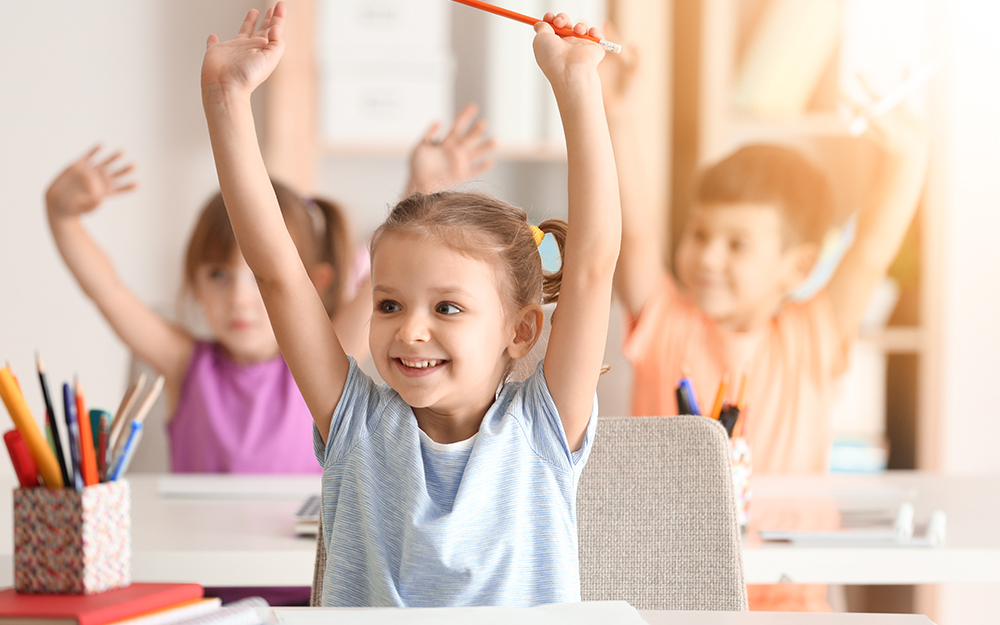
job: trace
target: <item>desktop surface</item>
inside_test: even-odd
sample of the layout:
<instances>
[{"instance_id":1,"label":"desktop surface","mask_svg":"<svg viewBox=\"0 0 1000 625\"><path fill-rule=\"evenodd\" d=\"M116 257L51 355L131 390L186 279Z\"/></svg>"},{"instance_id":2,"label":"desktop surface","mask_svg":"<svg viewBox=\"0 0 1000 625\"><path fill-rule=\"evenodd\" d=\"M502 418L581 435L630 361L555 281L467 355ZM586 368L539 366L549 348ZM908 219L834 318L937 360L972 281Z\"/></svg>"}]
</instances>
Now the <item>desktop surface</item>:
<instances>
[{"instance_id":1,"label":"desktop surface","mask_svg":"<svg viewBox=\"0 0 1000 625\"><path fill-rule=\"evenodd\" d=\"M752 482L751 525L744 541L745 576L748 583L776 583L780 581L846 584L1000 583L1000 533L994 528L1000 511L1000 500L985 495L995 491L999 476L948 476L911 472L890 472L886 474L802 477L755 477ZM132 579L145 582L192 581L207 586L311 586L316 538L295 536L295 514L308 493L319 492L319 476L164 476L152 474L129 475L132 494ZM755 521L767 507L795 501L806 506L819 500L847 505L889 508L903 499L913 502L918 519L939 508L947 511L948 521L946 540L941 548L806 547L783 544L764 544L757 538ZM0 587L13 585L12 496L0 497ZM17 485L9 482L8 493Z\"/></svg>"}]
</instances>

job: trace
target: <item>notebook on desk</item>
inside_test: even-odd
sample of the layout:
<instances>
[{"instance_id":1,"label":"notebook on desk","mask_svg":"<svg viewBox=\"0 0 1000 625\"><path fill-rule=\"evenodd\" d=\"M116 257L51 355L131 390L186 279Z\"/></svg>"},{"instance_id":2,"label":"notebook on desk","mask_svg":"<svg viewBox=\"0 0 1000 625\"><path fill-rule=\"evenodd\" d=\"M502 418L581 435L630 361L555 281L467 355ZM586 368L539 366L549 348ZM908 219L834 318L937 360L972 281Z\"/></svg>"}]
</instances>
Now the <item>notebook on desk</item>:
<instances>
[{"instance_id":1,"label":"notebook on desk","mask_svg":"<svg viewBox=\"0 0 1000 625\"><path fill-rule=\"evenodd\" d=\"M855 519L845 513L841 513L841 529L830 531L779 531L763 529L758 530L759 537L765 541L787 542L802 546L829 547L938 547L943 544L946 530L946 514L940 510L934 512L928 521L919 523L915 522L914 507L905 501L899 507L894 517L879 518L870 514L864 515L867 521Z\"/></svg>"},{"instance_id":2,"label":"notebook on desk","mask_svg":"<svg viewBox=\"0 0 1000 625\"><path fill-rule=\"evenodd\" d=\"M157 479L157 490L161 496L181 498L244 499L300 499L319 492L321 487L321 475L272 475L196 474L170 474L161 476Z\"/></svg>"},{"instance_id":3,"label":"notebook on desk","mask_svg":"<svg viewBox=\"0 0 1000 625\"><path fill-rule=\"evenodd\" d=\"M314 494L306 498L300 507L296 512L293 526L293 530L297 535L304 536L318 536L320 513L320 496Z\"/></svg>"}]
</instances>

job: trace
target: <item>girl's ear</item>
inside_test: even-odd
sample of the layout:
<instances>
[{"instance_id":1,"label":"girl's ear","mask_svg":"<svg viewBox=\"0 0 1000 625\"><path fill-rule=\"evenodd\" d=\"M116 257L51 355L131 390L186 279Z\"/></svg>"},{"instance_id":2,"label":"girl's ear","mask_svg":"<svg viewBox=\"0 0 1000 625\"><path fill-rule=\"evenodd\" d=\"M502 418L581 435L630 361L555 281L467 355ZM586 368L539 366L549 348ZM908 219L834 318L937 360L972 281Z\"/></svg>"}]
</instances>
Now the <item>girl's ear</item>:
<instances>
[{"instance_id":1,"label":"girl's ear","mask_svg":"<svg viewBox=\"0 0 1000 625\"><path fill-rule=\"evenodd\" d=\"M539 304L529 304L520 311L514 325L514 333L507 349L509 355L514 359L519 359L528 354L541 336L544 323L544 312Z\"/></svg>"}]
</instances>

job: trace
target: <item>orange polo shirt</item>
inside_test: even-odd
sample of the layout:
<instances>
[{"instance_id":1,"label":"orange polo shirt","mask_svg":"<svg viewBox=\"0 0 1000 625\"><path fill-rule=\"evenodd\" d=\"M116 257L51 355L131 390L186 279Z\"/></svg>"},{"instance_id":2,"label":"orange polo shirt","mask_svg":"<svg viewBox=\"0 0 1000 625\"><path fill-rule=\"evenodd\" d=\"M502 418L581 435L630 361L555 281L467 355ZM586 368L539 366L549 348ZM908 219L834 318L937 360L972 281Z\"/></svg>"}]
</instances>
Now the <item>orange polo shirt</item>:
<instances>
[{"instance_id":1,"label":"orange polo shirt","mask_svg":"<svg viewBox=\"0 0 1000 625\"><path fill-rule=\"evenodd\" d=\"M818 473L827 471L832 440L829 411L835 377L844 371L848 346L841 343L832 308L824 291L807 302L786 304L767 325L744 333L721 329L678 289L670 276L663 280L638 317L629 324L623 351L634 367L632 414L636 416L661 416L678 414L675 390L685 368L693 383L703 412L709 411L722 377L729 374L729 399L735 401L742 372L749 373L745 399L746 434L751 448L754 473Z\"/></svg>"}]
</instances>

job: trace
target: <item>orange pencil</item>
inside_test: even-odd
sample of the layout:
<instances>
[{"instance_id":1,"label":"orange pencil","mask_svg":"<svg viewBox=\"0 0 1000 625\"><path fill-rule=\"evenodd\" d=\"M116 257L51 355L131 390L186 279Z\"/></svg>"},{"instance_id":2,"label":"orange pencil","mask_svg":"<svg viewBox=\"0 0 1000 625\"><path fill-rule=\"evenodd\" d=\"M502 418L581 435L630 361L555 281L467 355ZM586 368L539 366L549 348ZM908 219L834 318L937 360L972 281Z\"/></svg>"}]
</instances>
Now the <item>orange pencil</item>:
<instances>
[{"instance_id":1,"label":"orange pencil","mask_svg":"<svg viewBox=\"0 0 1000 625\"><path fill-rule=\"evenodd\" d=\"M744 406L746 387L747 385L748 375L745 371L741 377L741 381L736 406L742 410Z\"/></svg>"},{"instance_id":2,"label":"orange pencil","mask_svg":"<svg viewBox=\"0 0 1000 625\"><path fill-rule=\"evenodd\" d=\"M92 430L90 420L86 409L83 389L78 379L74 379L75 394L77 411L77 418L80 435L80 450L81 472L85 487L99 483L96 460L96 452L94 447Z\"/></svg>"},{"instance_id":3,"label":"orange pencil","mask_svg":"<svg viewBox=\"0 0 1000 625\"><path fill-rule=\"evenodd\" d=\"M455 2L462 4L533 26L535 24L543 20L532 17L477 0L452 0ZM586 34L581 35L568 28L559 28L553 27L554 32L561 37L567 37L571 36L588 40L600 45L607 51L617 53L621 52L621 45Z\"/></svg>"},{"instance_id":4,"label":"orange pencil","mask_svg":"<svg viewBox=\"0 0 1000 625\"><path fill-rule=\"evenodd\" d=\"M727 376L723 376L710 414L710 417L715 420L719 419L724 401L725 393L727 385Z\"/></svg>"}]
</instances>

